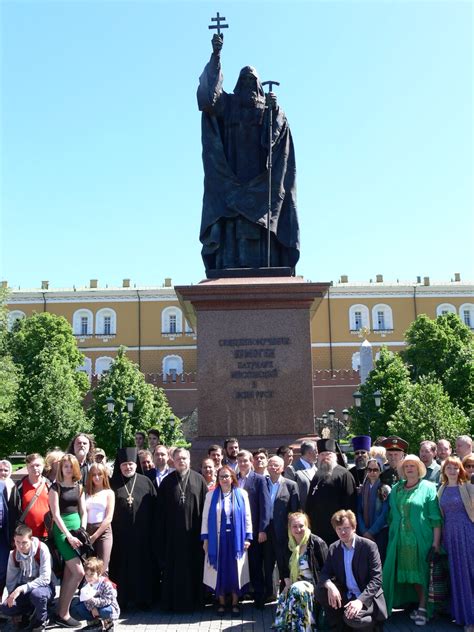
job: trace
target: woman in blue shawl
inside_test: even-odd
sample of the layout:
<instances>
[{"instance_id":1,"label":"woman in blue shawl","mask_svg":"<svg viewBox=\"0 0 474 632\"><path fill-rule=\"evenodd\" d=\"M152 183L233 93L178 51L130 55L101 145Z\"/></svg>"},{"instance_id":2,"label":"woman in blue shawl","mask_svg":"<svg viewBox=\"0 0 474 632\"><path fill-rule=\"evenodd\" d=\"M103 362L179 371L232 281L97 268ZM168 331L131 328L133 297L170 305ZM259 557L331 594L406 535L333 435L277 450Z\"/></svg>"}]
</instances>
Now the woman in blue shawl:
<instances>
[{"instance_id":1,"label":"woman in blue shawl","mask_svg":"<svg viewBox=\"0 0 474 632\"><path fill-rule=\"evenodd\" d=\"M231 595L232 601L232 613L239 613L238 601L239 595L244 587L249 583L249 572L247 550L252 539L252 528L250 508L247 494L244 490L239 488L235 472L228 466L223 466L218 471L216 489L207 492L203 513L201 537L206 555L205 560L203 582L214 591L219 601L218 612L223 613L225 609L225 602L227 595Z\"/></svg>"}]
</instances>

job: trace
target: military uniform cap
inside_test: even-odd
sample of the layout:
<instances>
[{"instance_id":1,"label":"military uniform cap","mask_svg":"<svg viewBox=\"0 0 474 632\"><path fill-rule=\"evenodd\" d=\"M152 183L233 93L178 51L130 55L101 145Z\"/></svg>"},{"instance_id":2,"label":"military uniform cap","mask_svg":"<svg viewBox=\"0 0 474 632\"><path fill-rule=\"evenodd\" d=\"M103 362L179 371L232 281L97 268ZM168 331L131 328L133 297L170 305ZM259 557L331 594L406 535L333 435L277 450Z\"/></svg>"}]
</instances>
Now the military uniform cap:
<instances>
[{"instance_id":1,"label":"military uniform cap","mask_svg":"<svg viewBox=\"0 0 474 632\"><path fill-rule=\"evenodd\" d=\"M408 446L408 442L401 438L397 436L390 436L383 440L381 444L387 450L399 450L407 453Z\"/></svg>"}]
</instances>

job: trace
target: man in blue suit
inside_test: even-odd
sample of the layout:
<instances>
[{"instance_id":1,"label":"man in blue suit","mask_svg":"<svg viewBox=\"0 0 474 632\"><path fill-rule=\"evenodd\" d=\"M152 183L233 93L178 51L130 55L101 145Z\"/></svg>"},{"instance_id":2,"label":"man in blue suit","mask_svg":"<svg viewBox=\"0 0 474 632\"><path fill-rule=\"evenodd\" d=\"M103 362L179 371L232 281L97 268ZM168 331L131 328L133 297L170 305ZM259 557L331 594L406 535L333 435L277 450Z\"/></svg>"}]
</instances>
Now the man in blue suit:
<instances>
[{"instance_id":1,"label":"man in blue suit","mask_svg":"<svg viewBox=\"0 0 474 632\"><path fill-rule=\"evenodd\" d=\"M270 494L264 477L253 471L253 456L248 450L240 450L237 455L238 474L237 475L239 486L247 492L250 506L253 532L254 536L248 551L249 568L250 578L254 592L255 607L261 609L264 605L263 549L263 544L267 538L266 530L270 522L271 514Z\"/></svg>"}]
</instances>

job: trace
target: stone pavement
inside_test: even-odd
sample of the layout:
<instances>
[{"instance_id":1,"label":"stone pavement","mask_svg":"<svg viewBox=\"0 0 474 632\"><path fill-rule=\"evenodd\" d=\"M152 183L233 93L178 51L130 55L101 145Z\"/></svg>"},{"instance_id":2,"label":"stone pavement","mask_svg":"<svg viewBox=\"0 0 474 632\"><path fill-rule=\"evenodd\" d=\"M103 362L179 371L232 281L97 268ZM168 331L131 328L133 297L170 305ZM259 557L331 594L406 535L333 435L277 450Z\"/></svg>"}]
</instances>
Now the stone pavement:
<instances>
[{"instance_id":1,"label":"stone pavement","mask_svg":"<svg viewBox=\"0 0 474 632\"><path fill-rule=\"evenodd\" d=\"M188 614L171 614L155 609L145 612L141 611L125 612L115 627L115 632L132 632L270 632L274 614L274 605L267 605L263 611L255 610L251 602L244 602L239 616L228 614L218 616L210 605L200 612ZM451 623L448 618L438 618L431 621L423 628L416 626L402 610L394 613L384 625L384 632L413 632L423 630L427 632L462 632L463 628ZM1 632L11 632L14 628L10 625L0 624ZM55 628L52 624L47 630L64 630L64 628Z\"/></svg>"},{"instance_id":2,"label":"stone pavement","mask_svg":"<svg viewBox=\"0 0 474 632\"><path fill-rule=\"evenodd\" d=\"M217 615L212 607L206 607L203 611L191 614L170 614L155 610L145 612L124 613L124 616L116 626L116 632L130 632L130 626L134 626L134 632L174 632L270 632L274 614L274 605L267 605L263 611L255 610L250 602L245 602L242 606L241 615ZM462 632L463 628L451 623L448 618L441 618L435 619L422 628L414 624L404 612L400 611L395 613L384 625L384 632L413 632L423 630L427 632Z\"/></svg>"}]
</instances>

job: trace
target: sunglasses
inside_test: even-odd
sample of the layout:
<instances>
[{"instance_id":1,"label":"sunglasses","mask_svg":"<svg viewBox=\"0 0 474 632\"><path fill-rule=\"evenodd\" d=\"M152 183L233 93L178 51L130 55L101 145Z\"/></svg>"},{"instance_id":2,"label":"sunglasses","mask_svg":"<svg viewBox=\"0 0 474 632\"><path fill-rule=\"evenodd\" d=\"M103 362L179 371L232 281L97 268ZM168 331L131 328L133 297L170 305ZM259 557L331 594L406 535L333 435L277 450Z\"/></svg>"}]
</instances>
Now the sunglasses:
<instances>
[{"instance_id":1,"label":"sunglasses","mask_svg":"<svg viewBox=\"0 0 474 632\"><path fill-rule=\"evenodd\" d=\"M367 468L367 472L380 472L379 468Z\"/></svg>"},{"instance_id":2,"label":"sunglasses","mask_svg":"<svg viewBox=\"0 0 474 632\"><path fill-rule=\"evenodd\" d=\"M471 464L466 463L465 465L464 463L464 468L466 469L470 469L474 468L474 463L469 463Z\"/></svg>"}]
</instances>

